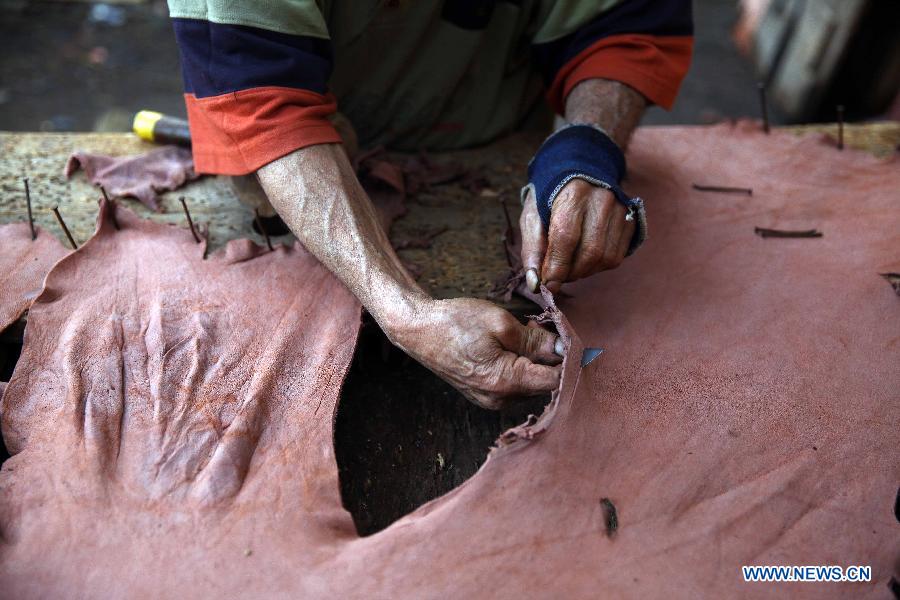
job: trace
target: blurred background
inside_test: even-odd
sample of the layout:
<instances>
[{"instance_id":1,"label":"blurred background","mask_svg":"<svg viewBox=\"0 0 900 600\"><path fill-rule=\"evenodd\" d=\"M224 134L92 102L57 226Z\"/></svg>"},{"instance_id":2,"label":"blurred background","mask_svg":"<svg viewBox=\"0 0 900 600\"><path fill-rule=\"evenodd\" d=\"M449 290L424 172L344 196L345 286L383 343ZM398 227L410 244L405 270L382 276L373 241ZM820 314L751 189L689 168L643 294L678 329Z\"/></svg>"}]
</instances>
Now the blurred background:
<instances>
[{"instance_id":1,"label":"blurred background","mask_svg":"<svg viewBox=\"0 0 900 600\"><path fill-rule=\"evenodd\" d=\"M900 0L695 0L695 52L693 64L673 111L650 110L644 120L649 124L709 123L732 117L760 116L757 81L767 81L772 124L835 121L835 105L845 104L847 120L900 119ZM128 131L135 111L149 109L184 117L178 53L164 0L119 0L112 2L21 0L0 0L0 131Z\"/></svg>"}]
</instances>

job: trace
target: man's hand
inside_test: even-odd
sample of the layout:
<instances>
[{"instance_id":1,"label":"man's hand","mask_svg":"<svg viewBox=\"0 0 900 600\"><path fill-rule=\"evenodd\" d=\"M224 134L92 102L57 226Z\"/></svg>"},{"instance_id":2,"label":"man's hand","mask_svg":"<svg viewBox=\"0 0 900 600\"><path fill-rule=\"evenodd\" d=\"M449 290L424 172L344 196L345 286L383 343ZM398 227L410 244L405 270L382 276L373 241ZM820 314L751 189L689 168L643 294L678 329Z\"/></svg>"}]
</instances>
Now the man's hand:
<instances>
[{"instance_id":1,"label":"man's hand","mask_svg":"<svg viewBox=\"0 0 900 600\"><path fill-rule=\"evenodd\" d=\"M585 277L597 272L617 267L623 260L636 227L635 222L625 220L626 208L616 201L611 192L579 179L573 179L560 192L553 204L548 232L544 233L533 195L528 193L519 225L523 235L522 259L526 272L526 285L535 292L542 280L553 293L558 292L562 283ZM601 79L588 79L577 84L566 97L565 118L568 123L597 125L604 130L624 152L631 133L639 122L647 103L646 99L637 91L622 83Z\"/></svg>"},{"instance_id":2,"label":"man's hand","mask_svg":"<svg viewBox=\"0 0 900 600\"><path fill-rule=\"evenodd\" d=\"M617 201L611 192L580 179L573 179L561 190L554 203L548 233L544 232L533 194L529 191L520 220L520 227L523 235L522 258L526 274L526 283L531 291L536 292L541 281L554 293L558 292L562 283L586 277L601 271L616 268L622 263L635 230L635 222L626 220L627 209Z\"/></svg>"},{"instance_id":3,"label":"man's hand","mask_svg":"<svg viewBox=\"0 0 900 600\"><path fill-rule=\"evenodd\" d=\"M396 326L389 325L387 331L393 342L414 358L452 385L473 402L487 409L502 409L511 398L535 395L552 391L559 385L561 342L556 335L539 327L524 327L508 312L486 301L473 299L429 300L419 308L415 317L401 320Z\"/></svg>"}]
</instances>

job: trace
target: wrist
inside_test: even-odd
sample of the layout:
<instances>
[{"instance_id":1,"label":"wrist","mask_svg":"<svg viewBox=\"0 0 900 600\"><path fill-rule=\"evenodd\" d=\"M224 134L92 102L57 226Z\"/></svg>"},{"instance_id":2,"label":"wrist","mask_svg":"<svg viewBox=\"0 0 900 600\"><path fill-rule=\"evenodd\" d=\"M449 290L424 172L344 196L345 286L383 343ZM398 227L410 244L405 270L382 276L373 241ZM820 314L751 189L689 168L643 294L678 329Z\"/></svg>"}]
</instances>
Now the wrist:
<instances>
[{"instance_id":1,"label":"wrist","mask_svg":"<svg viewBox=\"0 0 900 600\"><path fill-rule=\"evenodd\" d=\"M646 238L646 223L643 201L639 198L632 198L623 190L620 184L626 172L625 156L621 149L601 128L591 124L569 124L555 132L545 140L528 165L529 184L522 190L523 201L532 195L545 232L549 229L555 200L566 186L577 178L609 191L620 204L627 209L626 220L637 220L636 234L631 238L628 254L632 254Z\"/></svg>"},{"instance_id":2,"label":"wrist","mask_svg":"<svg viewBox=\"0 0 900 600\"><path fill-rule=\"evenodd\" d=\"M523 191L523 199L529 188L533 193L544 228L548 228L554 201L564 187L572 180L577 178L610 190L623 205L628 206L631 201L619 186L626 169L624 154L611 138L600 128L594 125L570 124L556 131L545 140L529 163L528 168L529 183Z\"/></svg>"},{"instance_id":3,"label":"wrist","mask_svg":"<svg viewBox=\"0 0 900 600\"><path fill-rule=\"evenodd\" d=\"M374 306L366 308L392 343L407 351L412 340L420 335L429 315L433 315L437 301L421 289L407 289L398 295L392 295L392 300L387 302L379 302Z\"/></svg>"},{"instance_id":4,"label":"wrist","mask_svg":"<svg viewBox=\"0 0 900 600\"><path fill-rule=\"evenodd\" d=\"M647 100L641 93L621 82L597 78L585 80L577 84L570 92L566 99L565 118L568 123L577 124L590 124L602 128L618 146L624 150L633 131L638 124L647 105Z\"/></svg>"}]
</instances>

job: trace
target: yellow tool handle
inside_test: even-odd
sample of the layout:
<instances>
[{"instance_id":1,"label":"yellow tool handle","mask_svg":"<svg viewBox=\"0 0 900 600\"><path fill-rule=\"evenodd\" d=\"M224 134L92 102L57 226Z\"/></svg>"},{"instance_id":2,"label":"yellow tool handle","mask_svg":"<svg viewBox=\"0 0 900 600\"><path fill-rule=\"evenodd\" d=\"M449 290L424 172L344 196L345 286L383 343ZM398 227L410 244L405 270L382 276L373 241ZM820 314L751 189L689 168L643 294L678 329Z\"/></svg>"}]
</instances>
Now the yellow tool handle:
<instances>
[{"instance_id":1,"label":"yellow tool handle","mask_svg":"<svg viewBox=\"0 0 900 600\"><path fill-rule=\"evenodd\" d=\"M156 111L142 110L135 114L133 121L133 130L140 138L151 142L163 144L174 144L186 146L191 146L190 128L187 121L182 119L165 115Z\"/></svg>"}]
</instances>

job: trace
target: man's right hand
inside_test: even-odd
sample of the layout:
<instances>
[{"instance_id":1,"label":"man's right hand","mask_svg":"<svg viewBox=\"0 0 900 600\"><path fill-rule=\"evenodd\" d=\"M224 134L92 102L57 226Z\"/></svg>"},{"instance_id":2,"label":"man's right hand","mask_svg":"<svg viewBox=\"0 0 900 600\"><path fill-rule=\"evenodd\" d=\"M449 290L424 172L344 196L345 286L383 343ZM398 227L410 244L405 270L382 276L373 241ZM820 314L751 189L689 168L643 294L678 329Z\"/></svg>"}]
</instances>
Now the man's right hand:
<instances>
[{"instance_id":1,"label":"man's right hand","mask_svg":"<svg viewBox=\"0 0 900 600\"><path fill-rule=\"evenodd\" d=\"M388 325L387 332L393 342L414 358L452 385L473 402L486 409L499 409L505 407L510 399L550 392L559 385L561 356L555 350L562 350L558 336L539 327L527 327L519 323L510 313L487 301L474 299L450 299L446 300L429 300L416 310L416 315L395 327Z\"/></svg>"}]
</instances>

